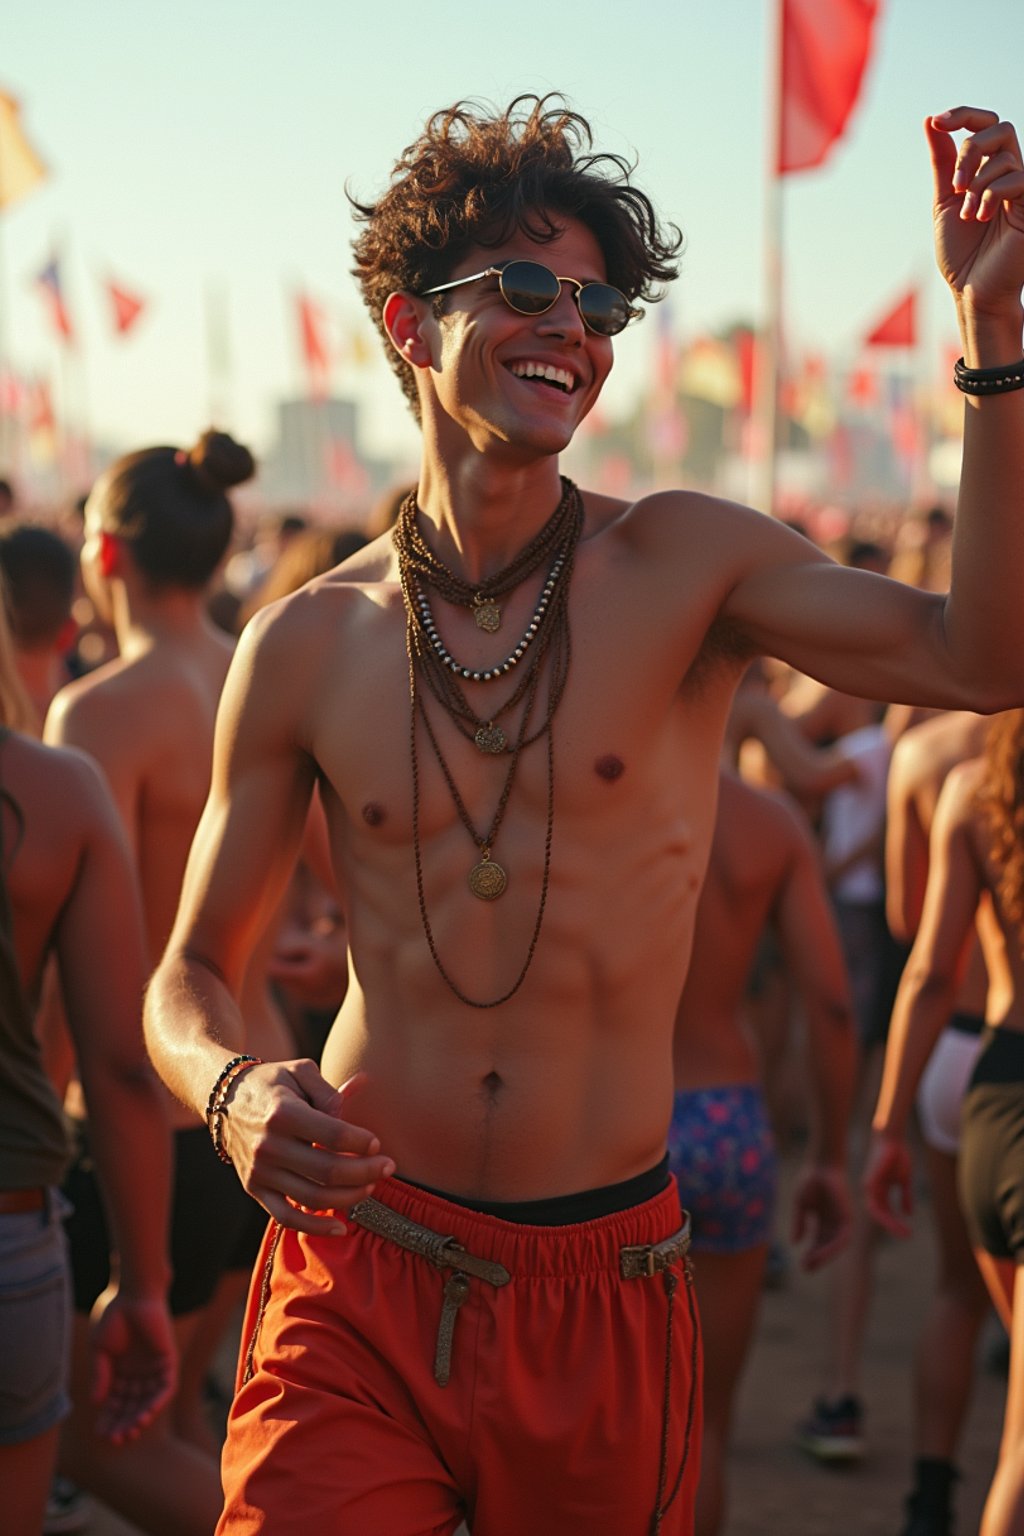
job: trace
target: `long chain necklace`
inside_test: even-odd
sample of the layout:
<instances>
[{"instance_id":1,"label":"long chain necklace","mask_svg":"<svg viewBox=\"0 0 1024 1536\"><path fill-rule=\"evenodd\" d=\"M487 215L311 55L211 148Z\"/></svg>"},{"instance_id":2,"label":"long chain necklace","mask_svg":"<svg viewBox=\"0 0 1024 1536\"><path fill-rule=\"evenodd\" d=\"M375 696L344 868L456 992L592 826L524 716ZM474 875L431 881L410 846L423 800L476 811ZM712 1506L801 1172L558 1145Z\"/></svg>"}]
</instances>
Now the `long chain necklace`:
<instances>
[{"instance_id":1,"label":"long chain necklace","mask_svg":"<svg viewBox=\"0 0 1024 1536\"><path fill-rule=\"evenodd\" d=\"M421 920L430 954L441 977L462 1003L479 1008L499 1007L521 987L536 952L548 895L554 819L554 715L563 694L571 655L568 604L569 581L583 521L582 499L573 483L563 479L563 497L554 515L521 555L481 589L461 581L432 555L415 526L415 496L407 500L394 535L405 607L410 696L410 752L412 769L414 862ZM526 955L513 985L497 999L482 1001L469 997L453 979L440 957L426 904L420 831L420 772L417 741L417 718L421 718L431 747L460 820L477 848L478 860L468 874L469 889L481 900L495 901L507 888L508 874L491 853L506 812L523 749L545 736L547 748L547 811L543 868L537 913ZM553 555L551 569L527 632L529 639L505 662L479 671L458 666L441 642L422 586L433 586L443 599L472 608L481 628L498 628L480 623L478 596L487 601L521 583L539 564ZM417 682L419 677L462 735L474 741L482 752L496 755L508 751L509 761L495 813L483 835L475 827L442 749ZM514 690L486 721L480 719L466 701L459 679L491 682L515 669L517 673ZM540 724L531 731L530 723L539 694L544 661L550 660L546 704ZM521 704L522 709L512 742L495 720ZM429 563L414 553L419 545L429 554ZM549 536L553 525L557 525L557 540Z\"/></svg>"}]
</instances>

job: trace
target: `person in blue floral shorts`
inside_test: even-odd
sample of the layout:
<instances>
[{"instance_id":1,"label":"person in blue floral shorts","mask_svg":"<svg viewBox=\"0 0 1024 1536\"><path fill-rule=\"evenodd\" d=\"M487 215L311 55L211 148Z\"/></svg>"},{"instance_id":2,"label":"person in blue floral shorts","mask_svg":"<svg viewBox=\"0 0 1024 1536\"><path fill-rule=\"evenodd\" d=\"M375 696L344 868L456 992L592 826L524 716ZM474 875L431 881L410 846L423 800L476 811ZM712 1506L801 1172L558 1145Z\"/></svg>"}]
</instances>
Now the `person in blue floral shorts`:
<instances>
[{"instance_id":1,"label":"person in blue floral shorts","mask_svg":"<svg viewBox=\"0 0 1024 1536\"><path fill-rule=\"evenodd\" d=\"M734 1397L754 1327L772 1226L776 1189L776 1153L760 1084L755 1049L743 1021L743 999L756 947L767 924L773 923L805 1011L814 1125L807 1164L796 1186L792 1236L804 1244L803 1265L815 1269L839 1252L849 1232L850 1209L845 1170L845 1137L854 1083L855 1037L848 982L811 831L795 804L747 785L732 773L722 772L717 820L706 881L699 903L691 967L678 1010L674 1040L675 1101L668 1149L684 1206L691 1212L695 1278L705 1351L704 1403L705 1433L696 1520L696 1536L713 1536L723 1524L725 1495L724 1467Z\"/></svg>"}]
</instances>

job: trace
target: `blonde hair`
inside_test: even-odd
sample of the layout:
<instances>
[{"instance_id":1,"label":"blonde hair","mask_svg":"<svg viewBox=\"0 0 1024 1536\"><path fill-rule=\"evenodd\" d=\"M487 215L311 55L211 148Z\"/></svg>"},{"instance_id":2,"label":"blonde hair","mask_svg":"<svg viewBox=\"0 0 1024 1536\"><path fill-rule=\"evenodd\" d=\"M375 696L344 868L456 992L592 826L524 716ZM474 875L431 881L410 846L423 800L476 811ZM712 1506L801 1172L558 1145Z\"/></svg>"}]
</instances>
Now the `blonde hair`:
<instances>
[{"instance_id":1,"label":"blonde hair","mask_svg":"<svg viewBox=\"0 0 1024 1536\"><path fill-rule=\"evenodd\" d=\"M1016 709L996 716L989 725L984 754L984 772L975 799L989 835L988 854L997 875L996 887L1002 909L1008 921L1018 928L1024 927L1024 709Z\"/></svg>"},{"instance_id":2,"label":"blonde hair","mask_svg":"<svg viewBox=\"0 0 1024 1536\"><path fill-rule=\"evenodd\" d=\"M41 734L41 724L17 669L14 647L4 607L0 603L0 725L39 737Z\"/></svg>"}]
</instances>

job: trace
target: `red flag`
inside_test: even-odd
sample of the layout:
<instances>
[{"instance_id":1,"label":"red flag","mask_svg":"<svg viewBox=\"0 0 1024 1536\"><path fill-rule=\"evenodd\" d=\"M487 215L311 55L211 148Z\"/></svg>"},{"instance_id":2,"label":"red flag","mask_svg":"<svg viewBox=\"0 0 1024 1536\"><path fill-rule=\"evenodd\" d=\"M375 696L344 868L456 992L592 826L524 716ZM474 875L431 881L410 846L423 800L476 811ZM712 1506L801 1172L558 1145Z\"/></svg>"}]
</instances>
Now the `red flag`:
<instances>
[{"instance_id":1,"label":"red flag","mask_svg":"<svg viewBox=\"0 0 1024 1536\"><path fill-rule=\"evenodd\" d=\"M782 0L782 30L778 175L819 166L842 134L859 95L872 44L873 28L882 0Z\"/></svg>"},{"instance_id":2,"label":"red flag","mask_svg":"<svg viewBox=\"0 0 1024 1536\"><path fill-rule=\"evenodd\" d=\"M118 335L125 335L130 331L146 306L146 301L109 278L105 285L112 307L114 328Z\"/></svg>"},{"instance_id":3,"label":"red flag","mask_svg":"<svg viewBox=\"0 0 1024 1536\"><path fill-rule=\"evenodd\" d=\"M329 378L331 367L330 349L326 327L327 323L322 308L301 292L297 297L299 325L303 357L308 371L312 398L318 400L325 399L329 391Z\"/></svg>"},{"instance_id":4,"label":"red flag","mask_svg":"<svg viewBox=\"0 0 1024 1536\"><path fill-rule=\"evenodd\" d=\"M74 338L73 328L68 310L64 301L58 260L54 256L37 276L36 281L49 310L52 323L59 336L66 342L71 343Z\"/></svg>"},{"instance_id":5,"label":"red flag","mask_svg":"<svg viewBox=\"0 0 1024 1536\"><path fill-rule=\"evenodd\" d=\"M910 289L864 338L864 345L869 347L878 346L914 347L917 339L916 311L917 289Z\"/></svg>"}]
</instances>

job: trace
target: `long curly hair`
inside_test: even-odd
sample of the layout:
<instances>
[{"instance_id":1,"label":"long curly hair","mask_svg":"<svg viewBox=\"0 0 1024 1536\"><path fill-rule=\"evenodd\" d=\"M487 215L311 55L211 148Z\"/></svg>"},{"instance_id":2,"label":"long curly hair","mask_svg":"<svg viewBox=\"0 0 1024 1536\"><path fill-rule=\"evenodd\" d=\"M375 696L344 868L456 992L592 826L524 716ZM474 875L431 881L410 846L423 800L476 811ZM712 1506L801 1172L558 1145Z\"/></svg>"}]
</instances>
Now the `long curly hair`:
<instances>
[{"instance_id":1,"label":"long curly hair","mask_svg":"<svg viewBox=\"0 0 1024 1536\"><path fill-rule=\"evenodd\" d=\"M388 190L375 202L361 203L349 193L355 217L367 226L354 242L355 276L414 414L420 414L412 369L389 344L383 323L383 306L390 293L400 290L419 293L446 280L471 246L497 247L518 230L544 244L559 234L556 216L576 218L592 232L604 256L608 279L631 299L657 300L658 286L674 279L683 238L675 224L662 225L649 197L629 181L635 166L619 155L592 152L593 134L587 119L569 109L560 95L519 95L503 112L474 101L460 101L429 118L423 133L397 160ZM438 296L436 313L441 313L445 296Z\"/></svg>"},{"instance_id":2,"label":"long curly hair","mask_svg":"<svg viewBox=\"0 0 1024 1536\"><path fill-rule=\"evenodd\" d=\"M988 834L988 855L997 874L997 892L1002 911L1013 927L1024 927L1024 709L1017 709L995 716L989 726L986 740L983 777L974 797Z\"/></svg>"}]
</instances>

